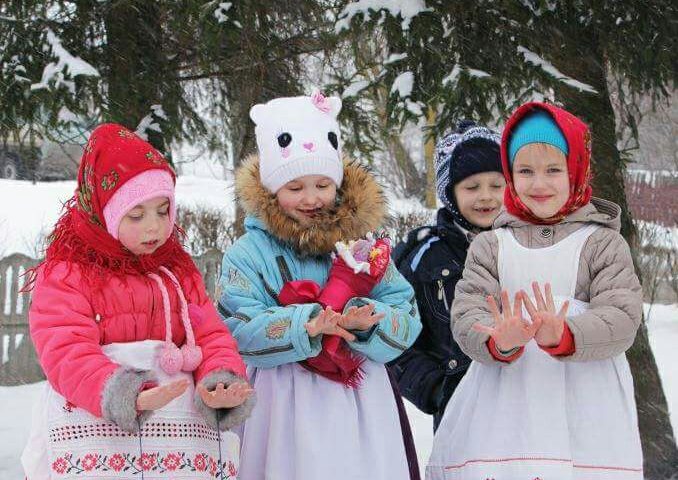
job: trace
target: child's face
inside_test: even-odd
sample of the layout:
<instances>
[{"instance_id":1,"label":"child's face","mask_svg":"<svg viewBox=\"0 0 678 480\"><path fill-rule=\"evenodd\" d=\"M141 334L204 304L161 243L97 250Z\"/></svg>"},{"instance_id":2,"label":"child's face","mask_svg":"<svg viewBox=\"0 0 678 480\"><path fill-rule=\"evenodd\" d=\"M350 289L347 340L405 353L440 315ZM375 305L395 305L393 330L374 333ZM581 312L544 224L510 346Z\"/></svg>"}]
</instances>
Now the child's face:
<instances>
[{"instance_id":1,"label":"child's face","mask_svg":"<svg viewBox=\"0 0 678 480\"><path fill-rule=\"evenodd\" d=\"M172 230L169 213L170 203L168 197L160 197L143 202L132 209L121 219L118 231L118 239L128 250L137 255L153 253L156 249L165 243Z\"/></svg>"},{"instance_id":2,"label":"child's face","mask_svg":"<svg viewBox=\"0 0 678 480\"><path fill-rule=\"evenodd\" d=\"M331 179L325 176L319 175L307 175L296 179L289 182L279 189L276 195L279 204L285 213L303 225L308 225L322 210L334 205L337 187Z\"/></svg>"},{"instance_id":3,"label":"child's face","mask_svg":"<svg viewBox=\"0 0 678 480\"><path fill-rule=\"evenodd\" d=\"M481 228L489 228L498 215L502 205L504 190L506 185L505 180L502 174L498 172L484 172L469 176L454 186L454 193L458 208L461 215L474 225Z\"/></svg>"},{"instance_id":4,"label":"child's face","mask_svg":"<svg viewBox=\"0 0 678 480\"><path fill-rule=\"evenodd\" d=\"M547 144L529 144L518 151L513 164L512 172L515 189L520 199L532 212L537 217L546 219L556 214L567 201L569 197L569 181L566 157L559 149Z\"/></svg>"}]
</instances>

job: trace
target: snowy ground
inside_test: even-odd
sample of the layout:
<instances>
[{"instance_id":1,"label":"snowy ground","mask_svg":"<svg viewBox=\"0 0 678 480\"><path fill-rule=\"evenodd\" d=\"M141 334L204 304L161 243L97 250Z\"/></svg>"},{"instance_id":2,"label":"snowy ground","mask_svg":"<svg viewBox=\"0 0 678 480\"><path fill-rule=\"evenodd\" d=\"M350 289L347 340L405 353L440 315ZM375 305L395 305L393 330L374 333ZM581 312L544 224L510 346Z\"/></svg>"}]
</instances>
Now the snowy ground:
<instances>
[{"instance_id":1,"label":"snowy ground","mask_svg":"<svg viewBox=\"0 0 678 480\"><path fill-rule=\"evenodd\" d=\"M0 387L0 471L0 480L23 480L22 472L19 462L19 457L28 435L32 406L43 386L43 382L29 385L14 387ZM648 321L651 345L657 361L667 397L674 431L678 433L678 363L675 345L678 345L678 305L653 305L645 304L645 312L650 314ZM430 452L432 443L432 417L421 413L408 402L407 406L415 438L419 460L422 470Z\"/></svg>"}]
</instances>

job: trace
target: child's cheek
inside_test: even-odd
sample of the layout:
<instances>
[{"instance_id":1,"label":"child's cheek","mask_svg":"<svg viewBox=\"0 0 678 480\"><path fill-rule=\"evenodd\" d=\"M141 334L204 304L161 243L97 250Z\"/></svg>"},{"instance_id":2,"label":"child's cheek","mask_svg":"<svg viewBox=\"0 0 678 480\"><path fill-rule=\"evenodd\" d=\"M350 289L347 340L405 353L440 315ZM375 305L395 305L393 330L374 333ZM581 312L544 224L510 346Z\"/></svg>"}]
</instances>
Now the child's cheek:
<instances>
[{"instance_id":1,"label":"child's cheek","mask_svg":"<svg viewBox=\"0 0 678 480\"><path fill-rule=\"evenodd\" d=\"M526 189L526 184L525 180L518 176L514 176L513 181L514 187L518 195L522 200L522 196Z\"/></svg>"},{"instance_id":2,"label":"child's cheek","mask_svg":"<svg viewBox=\"0 0 678 480\"><path fill-rule=\"evenodd\" d=\"M289 214L295 208L298 203L297 197L286 192L281 192L277 196L277 200L280 207L284 212Z\"/></svg>"},{"instance_id":3,"label":"child's cheek","mask_svg":"<svg viewBox=\"0 0 678 480\"><path fill-rule=\"evenodd\" d=\"M119 240L126 248L131 249L141 242L141 229L138 225L131 223L124 222L126 223L121 223L119 230Z\"/></svg>"}]
</instances>

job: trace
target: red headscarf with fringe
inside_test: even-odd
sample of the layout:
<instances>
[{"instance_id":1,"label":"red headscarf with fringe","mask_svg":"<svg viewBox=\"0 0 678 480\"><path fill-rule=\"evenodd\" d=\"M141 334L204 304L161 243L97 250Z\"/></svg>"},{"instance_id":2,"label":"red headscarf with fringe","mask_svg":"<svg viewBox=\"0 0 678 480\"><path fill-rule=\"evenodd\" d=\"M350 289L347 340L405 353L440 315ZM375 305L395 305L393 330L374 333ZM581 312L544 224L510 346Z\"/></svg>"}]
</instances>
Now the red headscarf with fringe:
<instances>
[{"instance_id":1,"label":"red headscarf with fringe","mask_svg":"<svg viewBox=\"0 0 678 480\"><path fill-rule=\"evenodd\" d=\"M79 170L76 190L73 197L66 202L63 212L50 236L45 260L37 267L27 272L29 276L23 291L32 289L39 268L44 267L47 272L57 263L64 262L78 265L85 280L94 288L101 287L110 276L141 275L155 271L162 265L180 275L195 271L195 267L190 256L184 249L181 242L184 236L183 231L175 224L172 232L166 242L149 255L136 255L123 246L121 242L110 235L106 228L103 211L106 204L121 186L130 179L147 170L158 169L169 172L175 182L175 173L165 158L151 145L123 126L115 124L102 124L93 131L84 150Z\"/></svg>"},{"instance_id":2,"label":"red headscarf with fringe","mask_svg":"<svg viewBox=\"0 0 678 480\"><path fill-rule=\"evenodd\" d=\"M554 224L559 222L568 215L588 203L593 193L590 184L591 134L587 125L575 116L566 111L551 104L536 102L529 102L519 107L512 115L507 122L502 136L501 147L501 158L503 171L507 184L504 196L504 205L509 213L528 222L536 224ZM527 115L537 109L543 110L551 115L567 140L569 152L567 158L567 164L570 190L568 200L556 214L549 218L539 218L521 201L516 192L512 176L512 171L508 154L508 145L511 134L519 122Z\"/></svg>"}]
</instances>

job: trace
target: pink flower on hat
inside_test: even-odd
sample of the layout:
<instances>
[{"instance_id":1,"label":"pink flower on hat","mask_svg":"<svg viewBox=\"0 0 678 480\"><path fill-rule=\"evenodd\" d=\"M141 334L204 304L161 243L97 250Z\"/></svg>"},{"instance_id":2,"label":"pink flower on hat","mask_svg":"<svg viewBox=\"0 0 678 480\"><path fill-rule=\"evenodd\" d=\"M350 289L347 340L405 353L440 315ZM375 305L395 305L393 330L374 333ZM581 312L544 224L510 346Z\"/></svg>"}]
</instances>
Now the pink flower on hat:
<instances>
[{"instance_id":1,"label":"pink flower on hat","mask_svg":"<svg viewBox=\"0 0 678 480\"><path fill-rule=\"evenodd\" d=\"M325 113L329 113L331 110L331 104L327 99L320 91L316 90L311 97L312 102L317 108Z\"/></svg>"}]
</instances>

